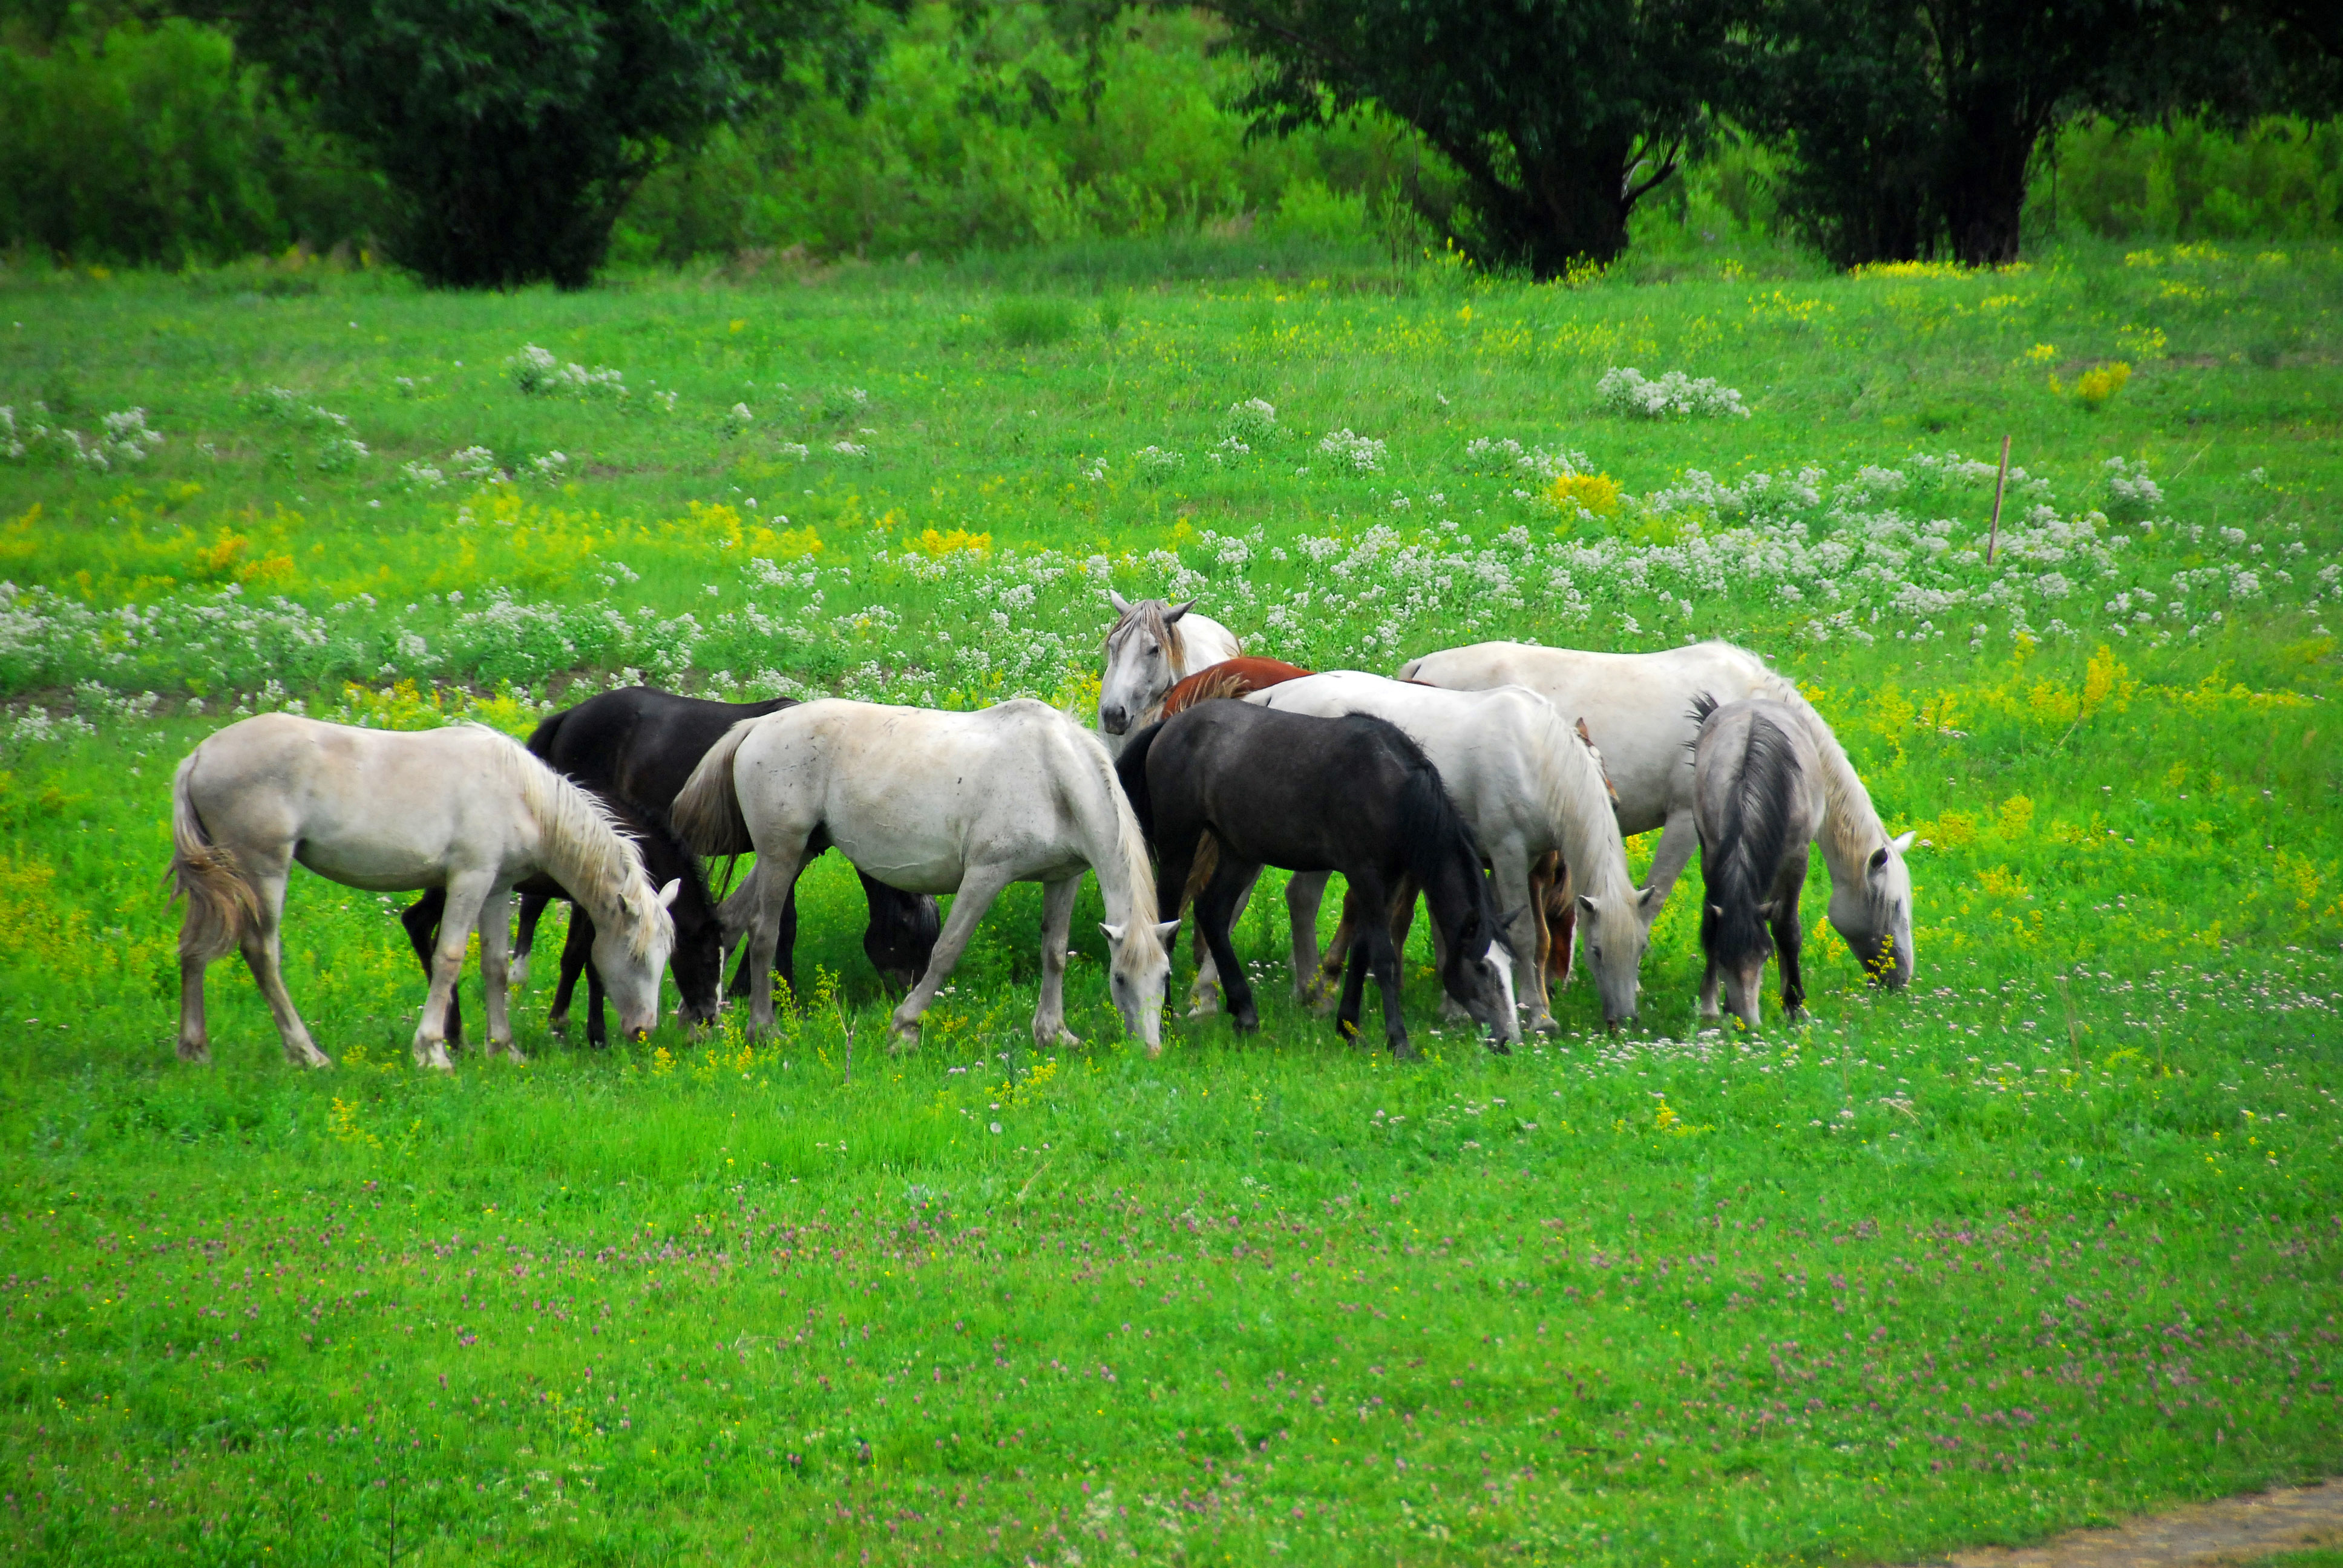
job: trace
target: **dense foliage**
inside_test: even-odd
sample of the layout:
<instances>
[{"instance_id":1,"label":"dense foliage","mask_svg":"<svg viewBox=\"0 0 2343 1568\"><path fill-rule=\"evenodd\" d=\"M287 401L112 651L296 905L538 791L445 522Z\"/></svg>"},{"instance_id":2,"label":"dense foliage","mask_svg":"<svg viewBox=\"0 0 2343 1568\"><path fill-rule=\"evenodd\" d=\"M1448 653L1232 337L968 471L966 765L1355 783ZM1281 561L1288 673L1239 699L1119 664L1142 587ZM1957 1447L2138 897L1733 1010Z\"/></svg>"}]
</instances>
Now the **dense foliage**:
<instances>
[{"instance_id":1,"label":"dense foliage","mask_svg":"<svg viewBox=\"0 0 2343 1568\"><path fill-rule=\"evenodd\" d=\"M249 0L230 12L244 47L313 95L321 122L347 139L383 174L397 198L390 218L392 253L430 283L478 287L548 279L564 286L582 286L602 261L613 224L642 179L675 148L695 146L713 126L742 119L820 73L834 86L854 83L867 69L870 39L848 0L795 0L784 5L730 0Z\"/></svg>"},{"instance_id":2,"label":"dense foliage","mask_svg":"<svg viewBox=\"0 0 2343 1568\"><path fill-rule=\"evenodd\" d=\"M1216 0L1241 41L1273 65L1245 101L1264 126L1284 130L1370 101L1412 126L1464 176L1471 196L1461 236L1480 259L1553 277L1576 263L1607 263L1626 246L1628 219L1638 200L1674 175L1705 134L1713 103L1730 91L1726 44L1731 8L1709 0L1524 0L1499 6L1469 0Z\"/></svg>"}]
</instances>

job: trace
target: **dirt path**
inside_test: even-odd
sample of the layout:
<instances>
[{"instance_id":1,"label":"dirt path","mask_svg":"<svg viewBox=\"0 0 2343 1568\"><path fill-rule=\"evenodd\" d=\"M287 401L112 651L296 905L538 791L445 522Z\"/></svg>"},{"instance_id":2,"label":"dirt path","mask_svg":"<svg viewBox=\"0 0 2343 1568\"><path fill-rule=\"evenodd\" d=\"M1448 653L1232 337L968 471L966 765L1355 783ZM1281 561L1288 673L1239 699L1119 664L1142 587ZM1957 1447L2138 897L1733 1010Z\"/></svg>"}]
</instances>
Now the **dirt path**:
<instances>
[{"instance_id":1,"label":"dirt path","mask_svg":"<svg viewBox=\"0 0 2343 1568\"><path fill-rule=\"evenodd\" d=\"M2343 1542L2343 1480L2198 1504L2132 1521L2117 1528L2077 1530L2034 1547L1978 1549L1929 1560L1928 1568L2192 1568L2196 1565L2246 1563L2274 1553Z\"/></svg>"}]
</instances>

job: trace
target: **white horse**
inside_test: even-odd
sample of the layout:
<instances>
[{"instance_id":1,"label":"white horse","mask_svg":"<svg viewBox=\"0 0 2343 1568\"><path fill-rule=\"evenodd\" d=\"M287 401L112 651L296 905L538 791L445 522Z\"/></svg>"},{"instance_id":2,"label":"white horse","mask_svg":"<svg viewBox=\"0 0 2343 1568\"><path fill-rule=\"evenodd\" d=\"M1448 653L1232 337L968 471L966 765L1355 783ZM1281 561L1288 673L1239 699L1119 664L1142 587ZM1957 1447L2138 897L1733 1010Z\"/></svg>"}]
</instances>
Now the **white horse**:
<instances>
[{"instance_id":1,"label":"white horse","mask_svg":"<svg viewBox=\"0 0 2343 1568\"><path fill-rule=\"evenodd\" d=\"M1472 692L1438 689L1353 670L1317 674L1264 689L1242 699L1259 706L1322 717L1365 712L1393 723L1423 749L1490 860L1499 908L1510 925L1504 940L1516 959L1516 993L1530 1008L1530 1028L1549 1032L1557 1030L1536 964L1538 943L1531 877L1535 861L1558 850L1576 885L1590 966L1607 1022L1621 1023L1635 1015L1640 960L1648 944L1648 922L1641 913L1651 895L1634 885L1601 765L1585 741L1543 697L1519 687ZM1315 930L1316 898L1309 897L1310 919L1296 918L1296 932Z\"/></svg>"},{"instance_id":2,"label":"white horse","mask_svg":"<svg viewBox=\"0 0 2343 1568\"><path fill-rule=\"evenodd\" d=\"M978 920L1011 881L1039 881L1044 886L1041 984L1032 1031L1041 1045L1081 1043L1063 1026L1063 982L1072 909L1084 869L1096 870L1107 910L1111 991L1129 1030L1158 1054L1170 939L1179 922L1155 923L1156 892L1143 836L1099 739L1043 702L1018 699L976 712L960 713L825 699L736 725L703 759L678 799L673 817L689 842L708 854L757 851L761 893L749 937L752 1034L773 1026L772 968L782 904L807 860L832 844L869 876L908 892L956 895L927 970L892 1015L895 1038L916 1040L920 1018L960 957Z\"/></svg>"},{"instance_id":3,"label":"white horse","mask_svg":"<svg viewBox=\"0 0 2343 1568\"><path fill-rule=\"evenodd\" d=\"M1186 676L1242 654L1238 639L1224 626L1193 611L1193 600L1173 607L1158 598L1131 602L1110 589L1107 597L1119 616L1107 633L1104 647L1106 661L1099 699L1099 728L1111 750L1119 753L1122 737L1162 717L1162 702L1171 687Z\"/></svg>"},{"instance_id":4,"label":"white horse","mask_svg":"<svg viewBox=\"0 0 2343 1568\"><path fill-rule=\"evenodd\" d=\"M600 804L503 734L472 724L421 732L386 732L265 713L209 736L179 766L173 785L174 882L188 904L180 939L183 1002L177 1054L185 1060L209 1061L203 986L207 965L239 946L273 1014L289 1060L330 1067L297 1013L281 978L281 913L292 862L345 885L383 893L446 890L427 993L412 1048L417 1065L449 1069L442 1026L473 930L479 930L489 1053L513 1050L508 1011L510 889L541 871L569 893L596 923L593 956L628 1033L640 1039L657 1023L660 979L676 939L668 910L680 884L653 891L634 842L619 833Z\"/></svg>"},{"instance_id":5,"label":"white horse","mask_svg":"<svg viewBox=\"0 0 2343 1568\"><path fill-rule=\"evenodd\" d=\"M1904 857L1914 835L1888 835L1851 762L1827 726L1792 683L1747 650L1715 641L1646 654L1606 654L1496 641L1445 650L1413 660L1401 670L1401 678L1465 690L1517 683L1543 695L1568 718L1584 718L1603 753L1618 795L1618 825L1628 836L1663 829L1647 881L1646 923L1655 917L1696 846L1694 770L1686 765L1698 728L1693 703L1704 695L1722 704L1755 697L1782 702L1802 714L1815 740L1827 809L1818 841L1833 882L1828 919L1867 971L1890 990L1906 986L1914 973L1911 881Z\"/></svg>"}]
</instances>

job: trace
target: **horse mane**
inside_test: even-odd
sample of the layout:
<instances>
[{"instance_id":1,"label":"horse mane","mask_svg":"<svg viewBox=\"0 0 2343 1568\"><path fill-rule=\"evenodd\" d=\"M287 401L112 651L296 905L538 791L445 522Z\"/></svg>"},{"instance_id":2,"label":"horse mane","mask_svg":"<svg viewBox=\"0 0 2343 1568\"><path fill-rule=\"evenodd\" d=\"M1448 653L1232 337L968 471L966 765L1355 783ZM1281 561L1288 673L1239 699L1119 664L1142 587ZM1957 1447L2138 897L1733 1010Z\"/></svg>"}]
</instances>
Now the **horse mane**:
<instances>
[{"instance_id":1,"label":"horse mane","mask_svg":"<svg viewBox=\"0 0 2343 1568\"><path fill-rule=\"evenodd\" d=\"M1432 760L1410 736L1390 721L1372 715L1353 714L1349 721L1374 727L1387 745L1406 760L1407 773L1399 793L1396 833L1408 873L1420 887L1429 888L1459 858L1471 869L1471 882L1483 916L1483 933L1493 940L1503 937L1497 927L1498 914L1481 869L1484 857L1476 835L1458 808Z\"/></svg>"},{"instance_id":2,"label":"horse mane","mask_svg":"<svg viewBox=\"0 0 2343 1568\"><path fill-rule=\"evenodd\" d=\"M1703 846L1703 875L1708 898L1703 929L1714 937L1718 958L1730 964L1765 946L1767 937L1759 906L1766 900L1788 844L1792 802L1802 771L1790 737L1767 717L1754 713L1749 719L1746 741L1725 801L1725 817L1717 843ZM1694 705L1704 722L1717 706L1704 694Z\"/></svg>"},{"instance_id":3,"label":"horse mane","mask_svg":"<svg viewBox=\"0 0 2343 1568\"><path fill-rule=\"evenodd\" d=\"M1163 717L1167 719L1207 700L1242 698L1255 689L1253 683L1242 670L1232 668L1227 661L1181 679L1167 692L1161 706Z\"/></svg>"},{"instance_id":4,"label":"horse mane","mask_svg":"<svg viewBox=\"0 0 2343 1568\"><path fill-rule=\"evenodd\" d=\"M1076 749L1091 769L1115 818L1115 852L1125 886L1131 890L1131 910L1126 920L1127 930L1142 927L1153 933L1157 909L1155 883L1147 835L1120 779L1117 762L1096 735L1084 727L1066 719L1066 728L1077 738ZM1108 892L1104 875L1100 876L1101 895ZM1154 725L1143 731L1151 740ZM1140 754L1143 769L1144 750Z\"/></svg>"},{"instance_id":5,"label":"horse mane","mask_svg":"<svg viewBox=\"0 0 2343 1568\"><path fill-rule=\"evenodd\" d=\"M1600 749L1594 740L1584 718L1581 716L1574 723L1575 733L1594 759L1604 787L1614 809L1618 806L1619 797L1615 783L1608 772L1607 764Z\"/></svg>"},{"instance_id":6,"label":"horse mane","mask_svg":"<svg viewBox=\"0 0 2343 1568\"><path fill-rule=\"evenodd\" d=\"M1164 649L1173 668L1183 668L1185 658L1184 639L1176 621L1167 618L1168 604L1164 600L1150 598L1133 602L1109 628L1104 644L1105 650L1111 655L1115 646L1134 628L1143 629L1152 634Z\"/></svg>"},{"instance_id":7,"label":"horse mane","mask_svg":"<svg viewBox=\"0 0 2343 1568\"><path fill-rule=\"evenodd\" d=\"M1821 840L1826 862L1834 868L1857 871L1889 838L1865 787L1830 726L1794 686L1784 681L1788 692L1779 699L1806 719L1821 768L1825 813Z\"/></svg>"},{"instance_id":8,"label":"horse mane","mask_svg":"<svg viewBox=\"0 0 2343 1568\"><path fill-rule=\"evenodd\" d=\"M514 785L538 825L546 871L591 915L598 927L623 931L635 956L647 957L661 936L672 944L672 920L650 887L639 848L605 805L511 739L484 726L471 726L504 743L495 750L507 779Z\"/></svg>"},{"instance_id":9,"label":"horse mane","mask_svg":"<svg viewBox=\"0 0 2343 1568\"><path fill-rule=\"evenodd\" d=\"M1615 867L1627 894L1635 891L1616 827L1616 793L1601 757L1583 723L1567 724L1549 703L1538 698L1539 720L1544 727L1540 750L1553 764L1541 769L1546 798L1543 805L1549 819L1571 828L1563 853L1582 892L1598 890L1602 868ZM1583 753L1585 766L1573 766L1574 756Z\"/></svg>"}]
</instances>

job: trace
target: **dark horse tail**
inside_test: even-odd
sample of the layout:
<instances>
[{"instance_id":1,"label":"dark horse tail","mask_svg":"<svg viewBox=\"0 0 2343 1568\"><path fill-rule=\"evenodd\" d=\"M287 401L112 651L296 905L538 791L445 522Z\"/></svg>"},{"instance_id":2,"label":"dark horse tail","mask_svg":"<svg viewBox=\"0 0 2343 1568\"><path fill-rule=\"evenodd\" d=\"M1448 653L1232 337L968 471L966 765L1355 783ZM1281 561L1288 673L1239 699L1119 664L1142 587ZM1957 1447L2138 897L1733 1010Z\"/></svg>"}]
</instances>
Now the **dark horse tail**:
<instances>
[{"instance_id":1,"label":"dark horse tail","mask_svg":"<svg viewBox=\"0 0 2343 1568\"><path fill-rule=\"evenodd\" d=\"M1114 765L1117 777L1142 833L1151 847L1155 838L1151 795L1147 779L1147 763L1150 751L1164 724L1159 720L1131 735Z\"/></svg>"},{"instance_id":2,"label":"dark horse tail","mask_svg":"<svg viewBox=\"0 0 2343 1568\"><path fill-rule=\"evenodd\" d=\"M1709 893L1704 925L1721 960L1731 963L1763 947L1766 939L1760 907L1769 896L1776 869L1781 865L1789 837L1791 808L1801 769L1789 738L1766 718L1752 715L1745 748L1728 799L1723 833L1713 853L1704 847L1704 872Z\"/></svg>"},{"instance_id":3,"label":"dark horse tail","mask_svg":"<svg viewBox=\"0 0 2343 1568\"><path fill-rule=\"evenodd\" d=\"M526 743L526 749L541 760L550 761L552 751L564 720L570 710L564 710L547 717L535 729Z\"/></svg>"}]
</instances>

